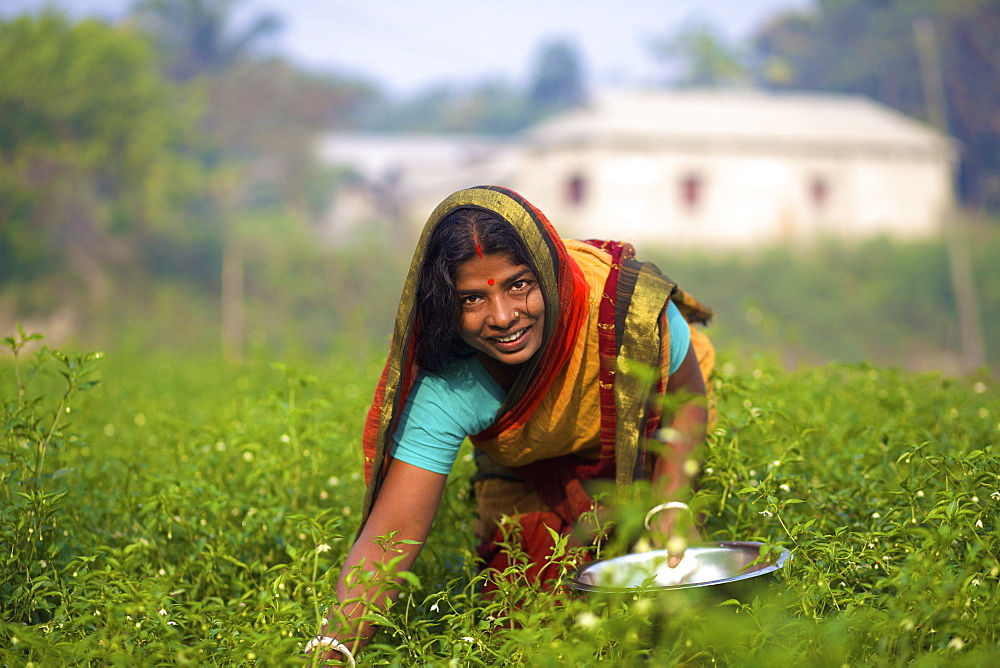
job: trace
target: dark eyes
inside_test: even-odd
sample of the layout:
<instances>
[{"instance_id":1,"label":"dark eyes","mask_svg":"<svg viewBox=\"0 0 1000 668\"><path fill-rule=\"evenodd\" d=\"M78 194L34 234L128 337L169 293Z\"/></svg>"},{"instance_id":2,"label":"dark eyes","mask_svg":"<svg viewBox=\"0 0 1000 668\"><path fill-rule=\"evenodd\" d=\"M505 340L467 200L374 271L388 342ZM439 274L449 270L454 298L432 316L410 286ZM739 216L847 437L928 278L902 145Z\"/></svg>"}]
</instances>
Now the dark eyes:
<instances>
[{"instance_id":1,"label":"dark eyes","mask_svg":"<svg viewBox=\"0 0 1000 668\"><path fill-rule=\"evenodd\" d=\"M518 294L522 294L530 291L535 284L534 278L521 278L511 284L507 292ZM469 308L477 306L484 301L484 297L479 294L468 294L459 296L460 305L464 308Z\"/></svg>"}]
</instances>

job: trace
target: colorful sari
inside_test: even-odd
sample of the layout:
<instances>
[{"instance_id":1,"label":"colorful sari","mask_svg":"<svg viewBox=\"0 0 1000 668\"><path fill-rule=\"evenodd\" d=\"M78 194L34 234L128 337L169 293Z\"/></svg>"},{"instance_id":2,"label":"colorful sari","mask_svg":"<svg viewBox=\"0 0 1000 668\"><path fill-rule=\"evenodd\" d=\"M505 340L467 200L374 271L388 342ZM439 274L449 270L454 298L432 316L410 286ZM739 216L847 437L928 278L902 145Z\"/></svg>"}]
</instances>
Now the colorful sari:
<instances>
[{"instance_id":1,"label":"colorful sari","mask_svg":"<svg viewBox=\"0 0 1000 668\"><path fill-rule=\"evenodd\" d=\"M526 506L512 506L522 517L522 542L531 555L543 553L549 537L546 525L560 532L571 526L594 505L582 482L594 478L613 480L621 489L645 475L648 465L644 443L660 425L660 402L655 398L665 390L669 367L669 332L664 315L668 300L673 300L688 321L706 323L712 313L681 290L652 264L636 261L630 245L613 242L563 242L544 215L516 193L502 187L484 186L456 192L433 211L419 240L401 298L389 355L369 412L364 433L365 471L368 487L362 516L366 520L377 496L389 462L392 435L416 375L415 342L419 332L415 300L427 242L433 229L456 208L475 207L492 211L511 224L525 244L535 266L545 304L543 341L539 352L524 366L502 405L495 423L471 440L513 478L524 482L539 497ZM492 539L485 535L481 556L502 571L495 548L500 536L498 527ZM581 436L575 411L581 422L598 415L600 424ZM580 409L592 404L597 411Z\"/></svg>"}]
</instances>

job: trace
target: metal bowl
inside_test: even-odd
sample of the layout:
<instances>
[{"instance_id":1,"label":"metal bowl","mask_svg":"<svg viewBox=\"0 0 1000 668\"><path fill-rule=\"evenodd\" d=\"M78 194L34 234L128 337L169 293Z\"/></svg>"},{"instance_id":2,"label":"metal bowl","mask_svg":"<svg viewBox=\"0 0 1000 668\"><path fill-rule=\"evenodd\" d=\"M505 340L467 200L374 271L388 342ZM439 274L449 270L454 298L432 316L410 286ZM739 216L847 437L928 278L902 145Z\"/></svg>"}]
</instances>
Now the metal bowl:
<instances>
[{"instance_id":1,"label":"metal bowl","mask_svg":"<svg viewBox=\"0 0 1000 668\"><path fill-rule=\"evenodd\" d=\"M590 562L581 566L566 584L573 589L585 592L609 593L658 592L707 588L708 592L739 598L752 586L762 582L781 568L790 557L788 549L761 559L762 542L715 542L689 546L679 564L671 569L667 564L668 555L666 549L630 554L615 558Z\"/></svg>"}]
</instances>

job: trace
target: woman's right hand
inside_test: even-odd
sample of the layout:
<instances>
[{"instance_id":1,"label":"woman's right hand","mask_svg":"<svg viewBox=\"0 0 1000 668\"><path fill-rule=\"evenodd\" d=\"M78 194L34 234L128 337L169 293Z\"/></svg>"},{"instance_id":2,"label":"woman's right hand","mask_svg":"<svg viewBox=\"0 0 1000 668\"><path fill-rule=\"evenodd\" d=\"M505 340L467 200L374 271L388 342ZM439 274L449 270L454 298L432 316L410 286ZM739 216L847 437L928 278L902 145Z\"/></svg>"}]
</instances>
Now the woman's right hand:
<instances>
[{"instance_id":1,"label":"woman's right hand","mask_svg":"<svg viewBox=\"0 0 1000 668\"><path fill-rule=\"evenodd\" d=\"M398 595L398 577L393 581L382 581L387 572L380 567L392 560L394 572L409 571L417 558L430 530L444 491L447 476L429 471L394 459L390 464L382 487L358 539L352 547L342 568L337 587L338 604L330 611L324 628L340 637L358 640L345 643L353 649L361 648L375 632L370 622L360 620L373 607L379 608ZM343 657L333 649L326 649L323 659L343 661Z\"/></svg>"}]
</instances>

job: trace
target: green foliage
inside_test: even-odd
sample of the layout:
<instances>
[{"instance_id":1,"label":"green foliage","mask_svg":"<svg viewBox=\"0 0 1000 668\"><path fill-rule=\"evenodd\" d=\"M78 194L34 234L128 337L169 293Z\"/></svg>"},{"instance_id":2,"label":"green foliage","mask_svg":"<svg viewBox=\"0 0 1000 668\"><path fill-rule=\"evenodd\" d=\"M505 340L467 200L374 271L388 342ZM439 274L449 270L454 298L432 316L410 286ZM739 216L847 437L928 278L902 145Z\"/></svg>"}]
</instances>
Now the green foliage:
<instances>
[{"instance_id":1,"label":"green foliage","mask_svg":"<svg viewBox=\"0 0 1000 668\"><path fill-rule=\"evenodd\" d=\"M379 131L400 132L476 133L486 135L509 135L523 130L551 114L577 107L585 103L588 95L581 60L573 44L563 41L555 41L541 47L528 85L524 88L496 76L470 85L438 85L419 91L408 99L396 100L384 99L363 122L366 128Z\"/></svg>"},{"instance_id":2,"label":"green foliage","mask_svg":"<svg viewBox=\"0 0 1000 668\"><path fill-rule=\"evenodd\" d=\"M215 56L210 75L181 85L166 78L148 35L137 31L134 24L113 27L97 21L72 22L53 12L0 22L0 56L7 65L0 73L0 234L0 283L3 300L19 315L67 310L82 324L105 317L116 296L148 281L165 277L215 293L223 244L241 235L242 221L265 214L303 228L324 215L336 178L317 164L314 138L324 128L343 124L376 94L364 84L300 72L280 61L257 62L230 52L246 46L258 32L250 28L243 36L213 33ZM202 18L224 34L227 2L148 2L142 11L184 9L212 13Z\"/></svg>"},{"instance_id":3,"label":"green foliage","mask_svg":"<svg viewBox=\"0 0 1000 668\"><path fill-rule=\"evenodd\" d=\"M718 410L693 505L704 513L709 540L756 540L792 551L793 559L774 582L743 603L660 596L581 598L559 588L547 593L523 582L524 563L513 566L491 599L477 593L486 577L474 567L469 455L461 453L429 542L397 603L373 617L382 629L361 657L365 663L395 665L733 664L746 665L940 664L981 665L1000 648L995 618L1000 608L1000 536L995 523L1000 505L1000 400L992 380L913 375L867 365L829 365L786 372L770 361L740 362L723 353L714 387ZM37 336L21 333L3 340L14 356L0 362L2 404L0 542L7 557L0 568L0 663L15 665L196 663L200 665L294 664L306 638L316 633L356 527L363 490L359 436L382 359L349 346L304 370L255 358L241 365L224 365L205 355L183 358L156 348L100 360L37 348ZM645 508L626 508L622 524L640 522Z\"/></svg>"},{"instance_id":4,"label":"green foliage","mask_svg":"<svg viewBox=\"0 0 1000 668\"><path fill-rule=\"evenodd\" d=\"M13 355L13 389L0 406L0 422L4 426L0 443L0 539L6 562L0 577L0 597L4 602L5 620L37 624L48 621L54 608L67 594L59 575L59 563L72 553L71 538L66 526L74 522L71 510L63 501L67 493L59 480L74 472L73 467L49 468L61 448L81 446L80 436L67 430L80 392L93 388L98 382L91 379L93 362L101 355L70 356L44 347L29 369L22 369L21 357L25 347L40 339L40 334L26 334L20 326L16 336L4 337L3 342ZM44 375L59 375L55 383Z\"/></svg>"},{"instance_id":5,"label":"green foliage","mask_svg":"<svg viewBox=\"0 0 1000 668\"><path fill-rule=\"evenodd\" d=\"M1000 91L1000 48L995 37L1000 21L1000 8L996 2L935 0L871 2L867 0L838 0L817 3L812 9L783 16L766 26L755 39L755 62L759 80L769 87L862 93L918 118L935 121L928 109L938 102L925 82L938 74L943 80L948 130L964 145L960 183L963 200L971 206L1000 209L1000 141L995 112ZM916 35L920 23L929 27L933 35L930 52L921 54ZM932 72L934 60L940 63L940 72Z\"/></svg>"},{"instance_id":6,"label":"green foliage","mask_svg":"<svg viewBox=\"0 0 1000 668\"><path fill-rule=\"evenodd\" d=\"M207 73L217 73L248 56L255 43L279 30L281 23L277 15L268 13L255 16L251 23L233 35L232 19L237 0L142 0L134 5L133 12L140 24L153 36L169 64L168 68L172 76L183 80Z\"/></svg>"},{"instance_id":7,"label":"green foliage","mask_svg":"<svg viewBox=\"0 0 1000 668\"><path fill-rule=\"evenodd\" d=\"M778 248L735 254L666 252L654 248L640 249L685 289L716 311L716 319L707 332L720 346L749 358L758 353L781 355L788 366L835 360L849 362L869 361L917 370L944 369L957 372L958 332L947 250L942 242L896 243L884 238L855 244L830 240L810 249ZM994 259L1000 251L1000 237L994 224L976 225L969 240L977 301L990 368L1000 368L1000 269Z\"/></svg>"},{"instance_id":8,"label":"green foliage","mask_svg":"<svg viewBox=\"0 0 1000 668\"><path fill-rule=\"evenodd\" d=\"M135 241L159 235L169 236L185 224L174 216L177 202L186 194L193 165L174 149L183 144L193 115L185 95L159 76L147 43L132 32L93 21L71 24L54 13L0 22L0 59L6 64L0 71L0 219L5 220L0 235L0 280L21 283L36 277L63 277L61 289L83 284L89 297L100 298L110 268L130 268L138 259Z\"/></svg>"},{"instance_id":9,"label":"green foliage","mask_svg":"<svg viewBox=\"0 0 1000 668\"><path fill-rule=\"evenodd\" d=\"M574 108L584 104L586 97L581 60L572 43L564 41L555 41L546 45L541 49L535 73L528 95L529 103L538 116Z\"/></svg>"},{"instance_id":10,"label":"green foliage","mask_svg":"<svg viewBox=\"0 0 1000 668\"><path fill-rule=\"evenodd\" d=\"M670 82L682 87L690 86L701 87L709 86L720 87L748 84L750 77L745 56L734 47L726 43L724 37L709 24L696 24L682 29L672 37L659 39L653 42L650 49L655 56L666 64L679 63L681 72L670 77Z\"/></svg>"}]
</instances>

